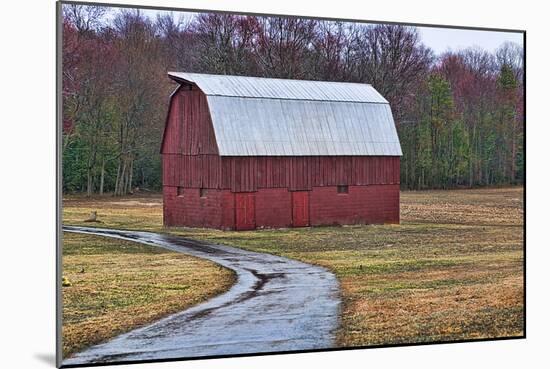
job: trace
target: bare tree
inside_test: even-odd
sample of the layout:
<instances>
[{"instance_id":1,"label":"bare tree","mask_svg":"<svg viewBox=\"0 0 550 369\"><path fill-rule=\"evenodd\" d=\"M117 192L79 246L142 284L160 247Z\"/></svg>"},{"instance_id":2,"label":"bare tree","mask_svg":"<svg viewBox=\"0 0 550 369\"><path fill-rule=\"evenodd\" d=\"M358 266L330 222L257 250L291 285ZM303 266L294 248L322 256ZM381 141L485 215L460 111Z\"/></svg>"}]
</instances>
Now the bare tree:
<instances>
[{"instance_id":1,"label":"bare tree","mask_svg":"<svg viewBox=\"0 0 550 369\"><path fill-rule=\"evenodd\" d=\"M496 50L495 54L497 65L499 70L504 65L508 65L512 70L517 81L522 82L523 81L524 57L523 48L519 45L515 43L509 41L504 43Z\"/></svg>"},{"instance_id":2,"label":"bare tree","mask_svg":"<svg viewBox=\"0 0 550 369\"><path fill-rule=\"evenodd\" d=\"M313 43L314 52L311 62L311 78L325 80L350 80L352 77L351 72L352 72L350 36L351 27L342 22L322 21L318 25L316 34Z\"/></svg>"},{"instance_id":3,"label":"bare tree","mask_svg":"<svg viewBox=\"0 0 550 369\"><path fill-rule=\"evenodd\" d=\"M272 17L260 17L258 20L257 36L254 44L254 53L262 76L289 78L304 78L307 74L307 59L311 53L318 21L298 18Z\"/></svg>"},{"instance_id":4,"label":"bare tree","mask_svg":"<svg viewBox=\"0 0 550 369\"><path fill-rule=\"evenodd\" d=\"M63 13L64 19L70 23L82 34L97 30L102 26L104 16L107 12L108 7L102 6L83 5L75 4L65 4L63 7Z\"/></svg>"},{"instance_id":5,"label":"bare tree","mask_svg":"<svg viewBox=\"0 0 550 369\"><path fill-rule=\"evenodd\" d=\"M376 25L374 26L360 26L353 30L352 41L355 77L357 81L371 84L392 103L397 124L402 120L404 108L413 97L416 83L425 78L433 61L433 53L421 43L419 35L416 29L412 27L397 25Z\"/></svg>"},{"instance_id":6,"label":"bare tree","mask_svg":"<svg viewBox=\"0 0 550 369\"><path fill-rule=\"evenodd\" d=\"M117 128L118 158L118 165L115 186L115 195L123 195L131 192L134 169L134 163L140 151L154 138L156 143L160 134L159 116L161 116L160 110L165 108L162 103L165 91L159 87L159 78L165 71L160 54L160 44L156 35L156 29L153 23L138 11L123 11L115 19L114 23L117 36L117 48L120 54L119 66L116 80L117 104L120 115Z\"/></svg>"},{"instance_id":7,"label":"bare tree","mask_svg":"<svg viewBox=\"0 0 550 369\"><path fill-rule=\"evenodd\" d=\"M251 54L251 48L253 39L254 31L256 27L255 17L221 14L202 14L197 17L194 31L197 35L199 41L198 54L198 64L201 70L213 73L226 74L250 74L253 68Z\"/></svg>"},{"instance_id":8,"label":"bare tree","mask_svg":"<svg viewBox=\"0 0 550 369\"><path fill-rule=\"evenodd\" d=\"M196 52L199 45L199 41L197 35L194 31L195 18L181 17L176 21L173 14L167 14L163 15L158 15L156 21L156 27L161 37L160 42L161 42L167 69L188 71L190 72L198 70L199 59Z\"/></svg>"},{"instance_id":9,"label":"bare tree","mask_svg":"<svg viewBox=\"0 0 550 369\"><path fill-rule=\"evenodd\" d=\"M68 146L76 136L80 139L83 151L81 155L86 163L86 192L89 197L94 191L94 181L97 163L99 159L104 160L105 149L110 139L111 115L111 105L110 100L112 88L112 81L109 76L114 60L114 52L109 33L95 30L91 26L100 24L103 12L93 7L79 7L71 6L65 9L68 15L66 19L64 40L67 50L64 60L64 92L63 97L65 118L72 123L64 138L64 148Z\"/></svg>"}]
</instances>

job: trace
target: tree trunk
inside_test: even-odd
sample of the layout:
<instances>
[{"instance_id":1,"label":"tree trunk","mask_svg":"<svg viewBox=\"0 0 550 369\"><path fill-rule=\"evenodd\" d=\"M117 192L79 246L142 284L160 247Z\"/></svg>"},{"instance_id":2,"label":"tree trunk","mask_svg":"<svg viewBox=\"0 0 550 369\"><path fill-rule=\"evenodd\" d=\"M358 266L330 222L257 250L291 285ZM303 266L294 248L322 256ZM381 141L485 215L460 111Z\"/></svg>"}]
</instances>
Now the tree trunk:
<instances>
[{"instance_id":1,"label":"tree trunk","mask_svg":"<svg viewBox=\"0 0 550 369\"><path fill-rule=\"evenodd\" d=\"M126 167L126 161L124 157L122 157L118 160L120 160L120 164L119 165L121 169L120 170L119 179L117 185L115 189L115 196L119 196L123 195L123 190L125 185Z\"/></svg>"},{"instance_id":2,"label":"tree trunk","mask_svg":"<svg viewBox=\"0 0 550 369\"><path fill-rule=\"evenodd\" d=\"M130 164L128 172L128 179L126 183L125 192L125 194L131 193L132 191L133 172L133 165L134 161L133 158L130 162Z\"/></svg>"},{"instance_id":3,"label":"tree trunk","mask_svg":"<svg viewBox=\"0 0 550 369\"><path fill-rule=\"evenodd\" d=\"M87 171L87 192L86 196L89 197L91 196L93 192L93 187L92 189L93 183L92 172L92 168L88 166Z\"/></svg>"},{"instance_id":4,"label":"tree trunk","mask_svg":"<svg viewBox=\"0 0 550 369\"><path fill-rule=\"evenodd\" d=\"M120 157L119 159L117 169L117 174L115 182L114 193L115 197L117 195L118 185L119 187L120 178L121 164Z\"/></svg>"},{"instance_id":5,"label":"tree trunk","mask_svg":"<svg viewBox=\"0 0 550 369\"><path fill-rule=\"evenodd\" d=\"M475 124L472 129L472 133L470 146L469 167L469 187L473 187L474 177L474 169L473 162L474 164L475 142Z\"/></svg>"},{"instance_id":6,"label":"tree trunk","mask_svg":"<svg viewBox=\"0 0 550 369\"><path fill-rule=\"evenodd\" d=\"M118 192L117 196L122 196L124 193L124 191L126 180L127 173L126 175L127 167L127 163L125 157L122 164L121 180L119 184Z\"/></svg>"},{"instance_id":7,"label":"tree trunk","mask_svg":"<svg viewBox=\"0 0 550 369\"><path fill-rule=\"evenodd\" d=\"M511 149L511 166L510 171L511 169L510 182L515 185L516 177L516 158L517 154L516 135L516 126L515 121L512 126Z\"/></svg>"},{"instance_id":8,"label":"tree trunk","mask_svg":"<svg viewBox=\"0 0 550 369\"><path fill-rule=\"evenodd\" d=\"M102 165L101 170L100 185L99 192L100 196L102 196L104 192L104 187L105 169L105 158L102 158Z\"/></svg>"}]
</instances>

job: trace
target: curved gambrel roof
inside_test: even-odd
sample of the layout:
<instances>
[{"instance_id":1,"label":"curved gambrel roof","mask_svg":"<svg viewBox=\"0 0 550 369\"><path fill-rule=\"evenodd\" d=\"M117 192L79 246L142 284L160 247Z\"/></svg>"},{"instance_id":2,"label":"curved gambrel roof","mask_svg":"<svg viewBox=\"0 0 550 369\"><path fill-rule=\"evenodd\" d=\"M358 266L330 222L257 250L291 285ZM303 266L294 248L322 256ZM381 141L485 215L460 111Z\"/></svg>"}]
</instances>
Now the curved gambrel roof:
<instances>
[{"instance_id":1,"label":"curved gambrel roof","mask_svg":"<svg viewBox=\"0 0 550 369\"><path fill-rule=\"evenodd\" d=\"M330 82L220 75L169 72L169 76L178 83L196 85L206 95L220 156L402 156L401 149L389 103L370 84Z\"/></svg>"}]
</instances>

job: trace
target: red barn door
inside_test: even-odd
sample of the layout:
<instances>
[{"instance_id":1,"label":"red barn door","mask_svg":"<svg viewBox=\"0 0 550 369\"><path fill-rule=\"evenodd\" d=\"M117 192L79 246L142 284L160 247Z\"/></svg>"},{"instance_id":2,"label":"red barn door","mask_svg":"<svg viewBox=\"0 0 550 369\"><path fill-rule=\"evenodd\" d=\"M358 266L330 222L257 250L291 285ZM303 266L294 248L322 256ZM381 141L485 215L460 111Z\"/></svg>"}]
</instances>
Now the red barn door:
<instances>
[{"instance_id":1,"label":"red barn door","mask_svg":"<svg viewBox=\"0 0 550 369\"><path fill-rule=\"evenodd\" d=\"M235 205L236 212L235 216L236 224L236 230L248 230L255 229L256 226L255 221L255 193L236 193L235 196L236 207Z\"/></svg>"},{"instance_id":2,"label":"red barn door","mask_svg":"<svg viewBox=\"0 0 550 369\"><path fill-rule=\"evenodd\" d=\"M292 191L292 223L294 227L302 227L309 226L310 223L309 218L309 191Z\"/></svg>"}]
</instances>

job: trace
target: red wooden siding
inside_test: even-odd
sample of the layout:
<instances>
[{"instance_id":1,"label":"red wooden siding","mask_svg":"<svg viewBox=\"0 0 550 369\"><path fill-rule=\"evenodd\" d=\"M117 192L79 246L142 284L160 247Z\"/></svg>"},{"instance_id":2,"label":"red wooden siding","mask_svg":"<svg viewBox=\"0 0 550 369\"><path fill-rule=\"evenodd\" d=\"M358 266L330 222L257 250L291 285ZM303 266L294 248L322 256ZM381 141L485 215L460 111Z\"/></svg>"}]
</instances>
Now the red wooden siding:
<instances>
[{"instance_id":1,"label":"red wooden siding","mask_svg":"<svg viewBox=\"0 0 550 369\"><path fill-rule=\"evenodd\" d=\"M164 185L191 187L199 187L223 189L229 189L234 192L252 192L264 188L288 188L293 191L309 190L313 187L344 185L399 184L399 157L256 157L220 157L216 155L191 155L163 154L164 169L163 181Z\"/></svg>"},{"instance_id":2,"label":"red wooden siding","mask_svg":"<svg viewBox=\"0 0 550 369\"><path fill-rule=\"evenodd\" d=\"M255 191L264 188L288 188L293 191L306 190L311 190L312 187L342 185L398 184L399 184L400 157L378 157L366 156L356 157L345 156L341 157L221 157L221 189L230 189L235 192Z\"/></svg>"},{"instance_id":3,"label":"red wooden siding","mask_svg":"<svg viewBox=\"0 0 550 369\"><path fill-rule=\"evenodd\" d=\"M163 185L200 188L201 187L214 189L219 188L220 178L220 157L215 155L197 155L193 156L189 155L163 154Z\"/></svg>"},{"instance_id":4,"label":"red wooden siding","mask_svg":"<svg viewBox=\"0 0 550 369\"><path fill-rule=\"evenodd\" d=\"M182 128L181 121L182 117L179 110L180 105L180 101L177 91L170 99L170 104L168 112L167 120L165 123L165 128L161 148L161 154L173 154L178 153L181 146L180 140L182 136L180 132Z\"/></svg>"},{"instance_id":5,"label":"red wooden siding","mask_svg":"<svg viewBox=\"0 0 550 369\"><path fill-rule=\"evenodd\" d=\"M214 132L209 113L206 96L199 90L182 87L172 98L168 118L167 125L163 140L161 152L164 154L178 154L191 155L212 154L217 155L218 151Z\"/></svg>"}]
</instances>

